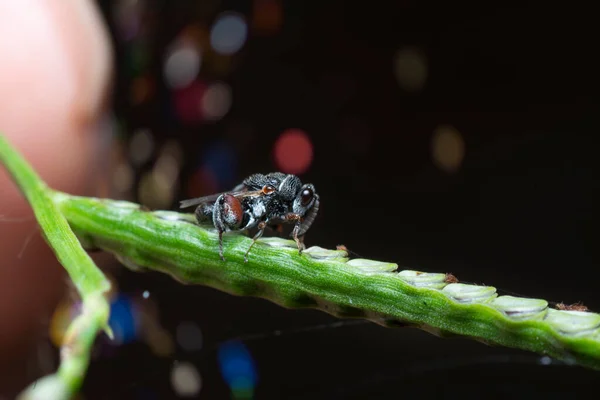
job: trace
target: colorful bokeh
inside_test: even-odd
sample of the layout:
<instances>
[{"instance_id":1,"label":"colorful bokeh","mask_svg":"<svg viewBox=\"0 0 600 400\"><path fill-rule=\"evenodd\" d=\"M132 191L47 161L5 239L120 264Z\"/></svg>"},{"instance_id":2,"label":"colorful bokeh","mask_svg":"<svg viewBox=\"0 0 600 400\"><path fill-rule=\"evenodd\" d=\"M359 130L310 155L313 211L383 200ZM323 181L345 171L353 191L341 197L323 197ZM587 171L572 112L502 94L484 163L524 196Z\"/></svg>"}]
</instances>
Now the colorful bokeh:
<instances>
[{"instance_id":1,"label":"colorful bokeh","mask_svg":"<svg viewBox=\"0 0 600 400\"><path fill-rule=\"evenodd\" d=\"M231 341L222 344L219 348L218 353L218 359L221 372L223 378L228 385L234 399L253 399L254 391L258 378L255 365L252 357L246 346L241 341Z\"/></svg>"},{"instance_id":2,"label":"colorful bokeh","mask_svg":"<svg viewBox=\"0 0 600 400\"><path fill-rule=\"evenodd\" d=\"M280 171L287 173L299 175L305 173L310 166L313 159L313 145L307 133L300 129L289 129L282 133L275 142L273 151L276 165Z\"/></svg>"}]
</instances>

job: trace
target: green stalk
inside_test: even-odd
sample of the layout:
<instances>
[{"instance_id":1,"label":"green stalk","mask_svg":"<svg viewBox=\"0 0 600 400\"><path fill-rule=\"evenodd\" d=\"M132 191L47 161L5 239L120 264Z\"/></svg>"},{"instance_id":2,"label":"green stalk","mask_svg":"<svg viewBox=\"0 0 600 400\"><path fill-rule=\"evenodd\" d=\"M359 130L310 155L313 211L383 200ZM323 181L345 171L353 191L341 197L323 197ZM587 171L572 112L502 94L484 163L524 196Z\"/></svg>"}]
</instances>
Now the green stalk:
<instances>
[{"instance_id":1,"label":"green stalk","mask_svg":"<svg viewBox=\"0 0 600 400\"><path fill-rule=\"evenodd\" d=\"M165 211L147 212L135 203L72 196L62 193L54 193L54 200L86 247L103 249L116 255L123 264L135 270L148 269L164 272L185 283L207 285L235 295L261 297L288 308L316 308L340 317L365 318L384 326L413 325L440 335L454 334L466 336L489 343L528 350L600 370L600 315L588 312L551 309L545 300L498 296L494 287L453 283L446 274L399 270L397 264L361 259L349 260L346 251L311 247L299 255L294 241L275 238L260 239L250 253L248 262L244 263L244 254L251 242L250 238L238 234L224 235L225 263L218 256L218 235L211 228L194 225L192 215Z\"/></svg>"},{"instance_id":2,"label":"green stalk","mask_svg":"<svg viewBox=\"0 0 600 400\"><path fill-rule=\"evenodd\" d=\"M19 397L23 399L64 399L69 398L78 391L83 381L88 364L91 347L99 330L106 329L109 333L108 320L110 307L104 296L110 287L110 283L96 266L71 230L67 221L53 201L53 193L20 155L0 133L0 158L23 194L31 205L44 237L69 275L82 299L82 313L73 320L66 333L61 350L61 363L57 373L46 377L35 383Z\"/></svg>"}]
</instances>

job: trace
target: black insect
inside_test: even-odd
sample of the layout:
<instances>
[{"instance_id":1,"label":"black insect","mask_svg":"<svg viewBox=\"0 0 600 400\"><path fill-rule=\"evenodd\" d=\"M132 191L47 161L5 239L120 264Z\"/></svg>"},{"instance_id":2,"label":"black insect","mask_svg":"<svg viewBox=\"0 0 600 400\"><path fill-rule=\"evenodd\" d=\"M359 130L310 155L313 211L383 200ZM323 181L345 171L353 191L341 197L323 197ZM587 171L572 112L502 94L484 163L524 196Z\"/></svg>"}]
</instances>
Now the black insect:
<instances>
[{"instance_id":1,"label":"black insect","mask_svg":"<svg viewBox=\"0 0 600 400\"><path fill-rule=\"evenodd\" d=\"M195 216L199 223L212 223L219 233L219 252L221 259L225 260L223 255L222 234L227 231L243 231L258 227L252 243L245 254L245 261L256 240L261 237L267 226L280 226L285 223L295 223L291 234L297 245L300 254L304 248L303 236L313 223L319 208L319 197L316 193L313 185L309 183L303 184L297 176L278 172L264 174L255 174L248 177L231 191L182 201L179 207L184 208L196 205Z\"/></svg>"}]
</instances>

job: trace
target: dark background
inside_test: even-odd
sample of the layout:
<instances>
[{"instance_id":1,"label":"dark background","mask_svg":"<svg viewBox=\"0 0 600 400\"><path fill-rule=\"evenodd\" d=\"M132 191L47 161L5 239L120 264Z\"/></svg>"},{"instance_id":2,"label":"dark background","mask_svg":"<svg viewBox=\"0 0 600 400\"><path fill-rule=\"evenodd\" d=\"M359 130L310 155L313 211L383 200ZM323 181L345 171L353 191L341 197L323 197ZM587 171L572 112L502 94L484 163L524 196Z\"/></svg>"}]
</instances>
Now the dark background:
<instances>
[{"instance_id":1,"label":"dark background","mask_svg":"<svg viewBox=\"0 0 600 400\"><path fill-rule=\"evenodd\" d=\"M314 160L301 178L315 185L323 201L320 215L306 237L307 244L331 248L342 243L362 257L398 262L401 267L434 272L453 272L461 280L492 285L500 291L568 303L580 301L599 311L597 234L598 224L598 114L596 45L590 13L532 8L465 9L439 8L423 2L260 1L138 1L139 32L133 39L120 36L116 10L123 1L101 2L113 36L117 66L114 108L121 143L126 145L137 128L149 129L157 146L173 138L180 144L184 162L169 207L175 209L178 200L208 191L195 173L212 154L206 149L227 148L229 166L216 185L225 191L251 173L277 170L272 146L285 128L304 129L314 145ZM203 378L199 398L230 399L230 392L219 371L216 351L225 339L240 338L254 358L258 376L255 399L387 398L404 396L449 397L545 397L583 396L597 380L597 373L556 363L542 367L539 356L511 349L490 347L467 339L442 339L414 329L387 329L369 323L331 326L337 320L319 311L286 310L261 299L233 297L209 288L181 286L166 276L153 273L139 275L124 270L115 273L122 292L133 293L148 290L160 311L160 323L171 333L182 320L194 320L203 331L204 348L196 353L178 349L169 357L157 357L141 342L120 346L112 357L97 355L83 389L84 398L172 398L169 375L174 360L192 361ZM242 49L226 60L204 55L198 79L207 82L219 80L231 86L233 100L229 112L219 120L187 122L177 117L172 93L163 80L164 54L171 42L189 26L206 32L220 12L237 11L251 23L263 6L281 10L279 23L266 34L252 29ZM438 167L432 158L432 134L439 125L452 125L460 134L466 148L459 168L451 173ZM421 90L407 91L399 84L394 71L394 56L407 45L420 51L427 63L427 78ZM135 167L135 178L128 199L144 202L135 189L156 158ZM132 86L142 78L150 88L142 100L132 101Z\"/></svg>"}]
</instances>

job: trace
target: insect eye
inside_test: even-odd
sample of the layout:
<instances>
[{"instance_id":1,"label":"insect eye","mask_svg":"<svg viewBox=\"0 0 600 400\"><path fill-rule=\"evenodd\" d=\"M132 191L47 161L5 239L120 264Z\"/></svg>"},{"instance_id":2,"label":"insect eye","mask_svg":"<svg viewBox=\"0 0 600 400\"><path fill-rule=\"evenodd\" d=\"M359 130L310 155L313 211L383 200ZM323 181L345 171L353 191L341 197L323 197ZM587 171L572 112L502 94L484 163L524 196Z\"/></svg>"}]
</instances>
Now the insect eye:
<instances>
[{"instance_id":1,"label":"insect eye","mask_svg":"<svg viewBox=\"0 0 600 400\"><path fill-rule=\"evenodd\" d=\"M310 189L304 189L301 194L301 202L302 206L306 206L309 204L313 197L313 191Z\"/></svg>"},{"instance_id":2,"label":"insect eye","mask_svg":"<svg viewBox=\"0 0 600 400\"><path fill-rule=\"evenodd\" d=\"M262 190L264 194L269 194L275 192L276 188L270 185L265 185Z\"/></svg>"}]
</instances>

